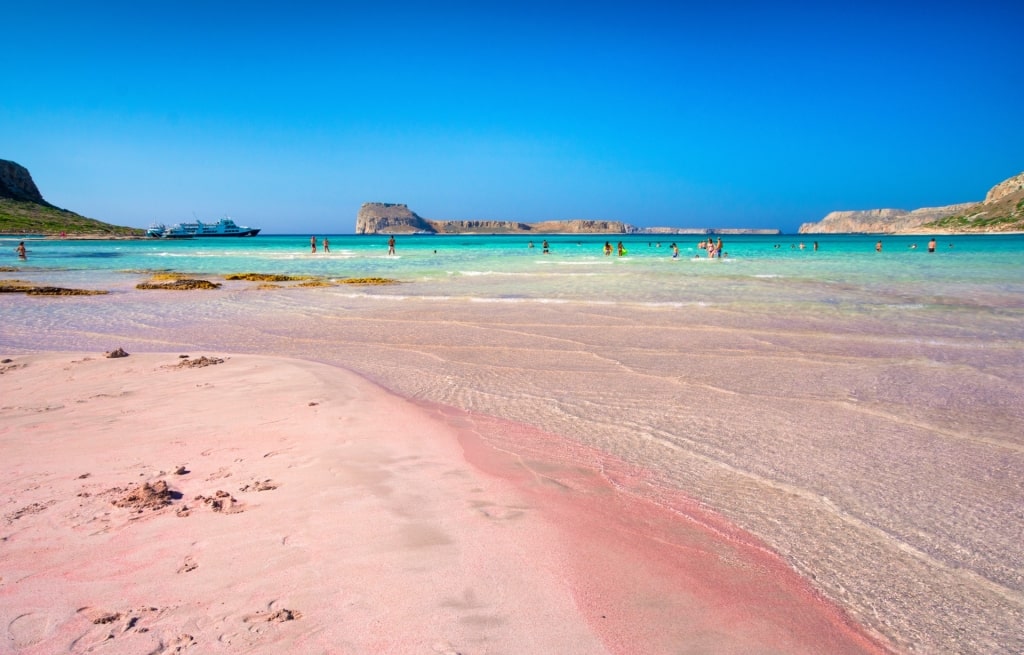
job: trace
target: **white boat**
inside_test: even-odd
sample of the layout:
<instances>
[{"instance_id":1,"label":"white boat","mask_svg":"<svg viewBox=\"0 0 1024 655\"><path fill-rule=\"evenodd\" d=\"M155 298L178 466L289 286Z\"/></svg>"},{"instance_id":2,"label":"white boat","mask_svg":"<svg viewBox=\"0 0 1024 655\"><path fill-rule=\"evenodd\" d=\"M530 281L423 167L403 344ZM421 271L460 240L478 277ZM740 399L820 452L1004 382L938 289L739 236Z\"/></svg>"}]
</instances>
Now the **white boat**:
<instances>
[{"instance_id":1,"label":"white boat","mask_svg":"<svg viewBox=\"0 0 1024 655\"><path fill-rule=\"evenodd\" d=\"M160 238L183 239L209 237L234 237L255 236L260 232L260 228L253 228L237 225L232 219L225 217L214 223L205 223L201 221L184 222L169 226L159 223L152 225L147 231L148 236Z\"/></svg>"}]
</instances>

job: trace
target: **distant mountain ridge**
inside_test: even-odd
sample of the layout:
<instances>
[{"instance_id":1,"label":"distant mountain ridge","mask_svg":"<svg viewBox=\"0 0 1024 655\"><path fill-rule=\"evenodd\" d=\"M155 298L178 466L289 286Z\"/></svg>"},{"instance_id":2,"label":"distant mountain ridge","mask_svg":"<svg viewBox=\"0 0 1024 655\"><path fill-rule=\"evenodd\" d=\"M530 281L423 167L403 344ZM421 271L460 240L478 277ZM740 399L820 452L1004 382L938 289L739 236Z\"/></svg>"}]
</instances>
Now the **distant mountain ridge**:
<instances>
[{"instance_id":1,"label":"distant mountain ridge","mask_svg":"<svg viewBox=\"0 0 1024 655\"><path fill-rule=\"evenodd\" d=\"M912 233L995 232L1024 231L1024 171L992 187L981 202L968 202L939 207L922 208L910 211L899 209L884 209L837 211L827 214L821 221L801 224L799 234L830 233L872 233L883 234Z\"/></svg>"},{"instance_id":2,"label":"distant mountain ridge","mask_svg":"<svg viewBox=\"0 0 1024 655\"><path fill-rule=\"evenodd\" d=\"M525 222L494 220L435 220L422 218L404 204L394 203L366 202L359 208L356 220L356 234L406 233L451 234L666 234L779 234L778 229L753 229L731 228L727 229L649 228L641 228L619 221L583 219L553 220L529 223Z\"/></svg>"}]
</instances>

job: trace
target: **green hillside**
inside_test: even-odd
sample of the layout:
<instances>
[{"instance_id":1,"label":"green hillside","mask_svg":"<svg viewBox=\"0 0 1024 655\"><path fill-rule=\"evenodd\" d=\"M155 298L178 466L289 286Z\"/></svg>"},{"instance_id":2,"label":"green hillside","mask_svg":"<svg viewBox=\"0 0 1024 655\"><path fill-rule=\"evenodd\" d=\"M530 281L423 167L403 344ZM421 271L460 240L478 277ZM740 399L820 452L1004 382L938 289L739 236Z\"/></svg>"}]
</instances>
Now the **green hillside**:
<instances>
[{"instance_id":1,"label":"green hillside","mask_svg":"<svg viewBox=\"0 0 1024 655\"><path fill-rule=\"evenodd\" d=\"M970 207L960 213L923 225L922 227L954 232L995 232L1024 231L1024 172L1002 182L989 191L985 201Z\"/></svg>"},{"instance_id":2,"label":"green hillside","mask_svg":"<svg viewBox=\"0 0 1024 655\"><path fill-rule=\"evenodd\" d=\"M0 234L30 234L59 235L63 233L72 236L144 236L144 229L118 226L87 218L70 211L26 201L0 198Z\"/></svg>"},{"instance_id":3,"label":"green hillside","mask_svg":"<svg viewBox=\"0 0 1024 655\"><path fill-rule=\"evenodd\" d=\"M983 204L976 205L963 213L941 219L922 226L957 232L993 232L1024 231L1024 197L1013 202L1005 202L996 207L988 207Z\"/></svg>"}]
</instances>

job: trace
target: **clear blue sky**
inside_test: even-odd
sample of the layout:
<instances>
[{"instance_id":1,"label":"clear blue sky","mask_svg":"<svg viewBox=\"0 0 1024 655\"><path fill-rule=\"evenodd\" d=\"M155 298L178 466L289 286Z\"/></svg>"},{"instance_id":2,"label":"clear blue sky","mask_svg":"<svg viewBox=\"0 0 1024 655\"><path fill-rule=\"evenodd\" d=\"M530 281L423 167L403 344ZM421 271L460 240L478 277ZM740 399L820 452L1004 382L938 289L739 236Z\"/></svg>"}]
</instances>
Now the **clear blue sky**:
<instances>
[{"instance_id":1,"label":"clear blue sky","mask_svg":"<svg viewBox=\"0 0 1024 655\"><path fill-rule=\"evenodd\" d=\"M2 12L4 65L0 90L0 157L27 166L47 201L93 218L133 226L226 215L270 233L352 233L357 209L364 201L401 202L425 218L524 220L584 218L620 220L642 226L777 227L789 233L835 209L914 208L982 199L989 186L1024 170L1024 3L758 3L572 2L197 2L92 2L38 0L7 4Z\"/></svg>"}]
</instances>

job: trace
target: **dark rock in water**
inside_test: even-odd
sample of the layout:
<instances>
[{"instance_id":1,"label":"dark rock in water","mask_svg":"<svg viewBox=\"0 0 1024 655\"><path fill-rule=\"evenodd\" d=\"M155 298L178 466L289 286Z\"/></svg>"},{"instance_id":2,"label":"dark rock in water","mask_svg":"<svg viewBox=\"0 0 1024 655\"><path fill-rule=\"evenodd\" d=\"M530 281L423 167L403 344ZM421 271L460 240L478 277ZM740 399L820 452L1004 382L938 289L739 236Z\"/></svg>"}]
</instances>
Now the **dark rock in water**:
<instances>
[{"instance_id":1,"label":"dark rock in water","mask_svg":"<svg viewBox=\"0 0 1024 655\"><path fill-rule=\"evenodd\" d=\"M136 289L158 289L181 290L206 289L217 289L221 287L221 284L198 279L179 279L167 282L144 282L136 285Z\"/></svg>"},{"instance_id":2,"label":"dark rock in water","mask_svg":"<svg viewBox=\"0 0 1024 655\"><path fill-rule=\"evenodd\" d=\"M75 289L56 287L42 286L31 288L25 291L26 295L58 295L62 296L79 295L105 295L110 292L102 290Z\"/></svg>"},{"instance_id":3,"label":"dark rock in water","mask_svg":"<svg viewBox=\"0 0 1024 655\"><path fill-rule=\"evenodd\" d=\"M238 280L264 282L275 282L298 281L305 280L309 276L299 276L276 274L248 273L241 273L226 276L225 280L234 281Z\"/></svg>"},{"instance_id":4,"label":"dark rock in water","mask_svg":"<svg viewBox=\"0 0 1024 655\"><path fill-rule=\"evenodd\" d=\"M48 286L36 286L31 283L19 280L5 280L0 282L0 293L24 293L27 295L58 295L62 296L79 295L104 295L109 293L108 291L100 290L74 289Z\"/></svg>"}]
</instances>

